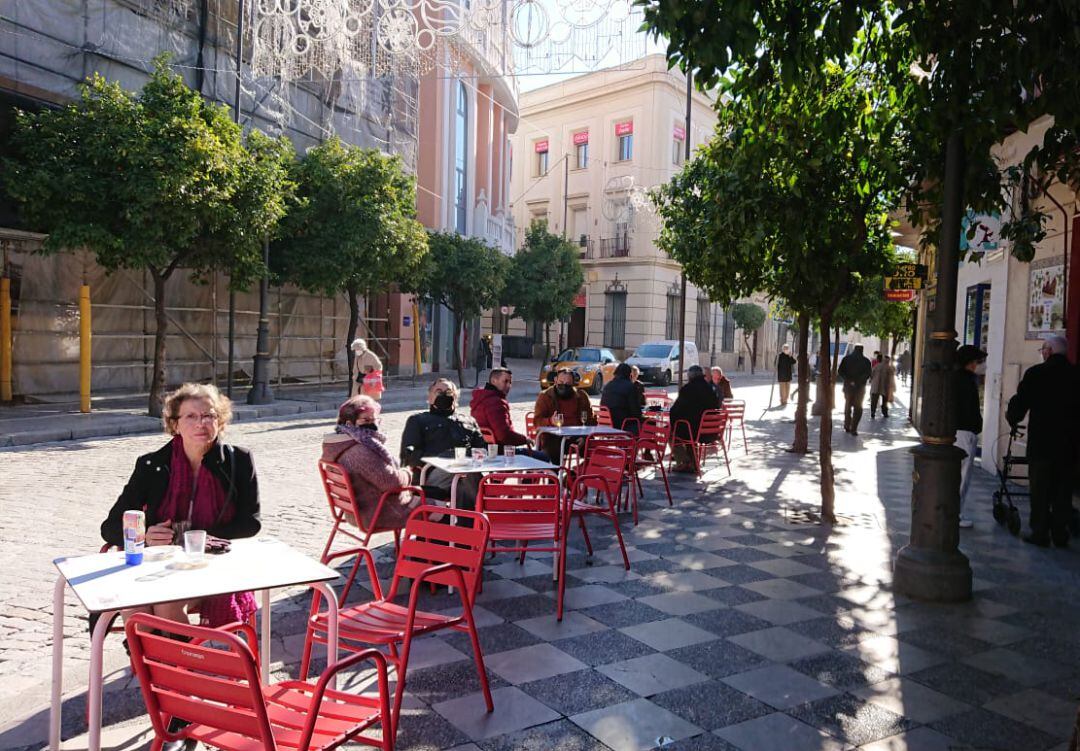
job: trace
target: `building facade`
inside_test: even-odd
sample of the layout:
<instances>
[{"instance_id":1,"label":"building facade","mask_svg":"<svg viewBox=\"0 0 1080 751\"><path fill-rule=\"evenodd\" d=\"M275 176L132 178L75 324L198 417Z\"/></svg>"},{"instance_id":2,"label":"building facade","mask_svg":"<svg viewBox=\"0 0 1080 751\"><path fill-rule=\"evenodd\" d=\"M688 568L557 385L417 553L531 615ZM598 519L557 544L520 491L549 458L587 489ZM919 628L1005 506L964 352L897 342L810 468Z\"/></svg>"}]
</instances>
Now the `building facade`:
<instances>
[{"instance_id":1,"label":"building facade","mask_svg":"<svg viewBox=\"0 0 1080 751\"><path fill-rule=\"evenodd\" d=\"M519 243L532 222L545 221L550 232L563 235L579 247L586 278L571 319L547 332L515 320L506 325L505 331L530 337L538 345L550 339L552 346L607 346L624 358L645 341L679 338L681 267L656 246L659 225L645 192L668 181L684 164L687 140L693 149L711 137L716 120L712 99L694 89L691 98L691 128L686 130L687 82L678 71L669 71L662 55L651 55L627 66L591 73L525 93L521 95L520 125L511 140L513 163L510 190ZM741 360L749 369L749 356L729 314L691 284L686 287L685 339L696 343L702 365L717 364L734 370ZM775 356L777 337L783 330L770 320L758 333L758 365L767 369Z\"/></svg>"}]
</instances>

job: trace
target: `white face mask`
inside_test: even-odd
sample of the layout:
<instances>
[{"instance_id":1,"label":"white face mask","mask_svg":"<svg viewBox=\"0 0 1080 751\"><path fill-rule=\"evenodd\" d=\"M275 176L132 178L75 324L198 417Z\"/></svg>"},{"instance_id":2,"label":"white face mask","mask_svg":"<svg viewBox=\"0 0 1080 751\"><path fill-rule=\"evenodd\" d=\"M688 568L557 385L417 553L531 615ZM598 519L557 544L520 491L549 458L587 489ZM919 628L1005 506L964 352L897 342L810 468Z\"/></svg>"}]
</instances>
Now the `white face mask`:
<instances>
[{"instance_id":1,"label":"white face mask","mask_svg":"<svg viewBox=\"0 0 1080 751\"><path fill-rule=\"evenodd\" d=\"M985 375L987 370L985 361L983 361L978 363L975 369L975 374L980 376Z\"/></svg>"}]
</instances>

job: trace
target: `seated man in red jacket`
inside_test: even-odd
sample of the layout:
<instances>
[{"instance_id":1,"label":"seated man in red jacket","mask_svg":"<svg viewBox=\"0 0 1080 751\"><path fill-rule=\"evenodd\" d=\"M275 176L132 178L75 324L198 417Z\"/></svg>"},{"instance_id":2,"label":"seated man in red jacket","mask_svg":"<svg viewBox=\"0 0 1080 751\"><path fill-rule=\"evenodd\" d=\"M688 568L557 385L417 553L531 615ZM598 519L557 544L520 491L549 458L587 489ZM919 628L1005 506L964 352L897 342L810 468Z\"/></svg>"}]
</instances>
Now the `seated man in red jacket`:
<instances>
[{"instance_id":1,"label":"seated man in red jacket","mask_svg":"<svg viewBox=\"0 0 1080 751\"><path fill-rule=\"evenodd\" d=\"M518 452L543 461L548 461L547 455L527 448L530 444L528 437L514 430L507 398L512 386L512 373L508 368L493 368L484 387L475 389L472 393L470 408L471 414L481 429L490 429L498 446L510 446L519 447Z\"/></svg>"}]
</instances>

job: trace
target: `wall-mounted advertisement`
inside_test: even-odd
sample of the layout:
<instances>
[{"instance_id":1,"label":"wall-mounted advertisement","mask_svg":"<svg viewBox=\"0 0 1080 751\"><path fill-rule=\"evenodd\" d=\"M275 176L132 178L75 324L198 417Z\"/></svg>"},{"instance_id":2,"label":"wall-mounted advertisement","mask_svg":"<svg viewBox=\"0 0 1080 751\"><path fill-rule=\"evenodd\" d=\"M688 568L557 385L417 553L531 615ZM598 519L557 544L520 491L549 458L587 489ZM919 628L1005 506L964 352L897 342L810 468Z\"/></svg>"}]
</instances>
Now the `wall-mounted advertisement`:
<instances>
[{"instance_id":1,"label":"wall-mounted advertisement","mask_svg":"<svg viewBox=\"0 0 1080 751\"><path fill-rule=\"evenodd\" d=\"M1029 277L1026 339L1038 339L1045 335L1055 333L1064 333L1064 298L1065 294L1064 257L1059 256L1031 262Z\"/></svg>"},{"instance_id":2,"label":"wall-mounted advertisement","mask_svg":"<svg viewBox=\"0 0 1080 751\"><path fill-rule=\"evenodd\" d=\"M998 249L1002 222L999 214L977 214L969 209L962 220L960 243L959 249L963 260L975 260L984 254Z\"/></svg>"}]
</instances>

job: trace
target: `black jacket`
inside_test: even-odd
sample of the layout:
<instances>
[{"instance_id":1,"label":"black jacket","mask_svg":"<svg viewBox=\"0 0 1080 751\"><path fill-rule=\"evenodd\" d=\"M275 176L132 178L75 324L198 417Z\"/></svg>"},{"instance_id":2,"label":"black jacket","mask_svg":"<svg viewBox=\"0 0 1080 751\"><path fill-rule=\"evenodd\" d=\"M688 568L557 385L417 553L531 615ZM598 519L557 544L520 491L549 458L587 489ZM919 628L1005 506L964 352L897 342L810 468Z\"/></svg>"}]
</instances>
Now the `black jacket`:
<instances>
[{"instance_id":1,"label":"black jacket","mask_svg":"<svg viewBox=\"0 0 1080 751\"><path fill-rule=\"evenodd\" d=\"M455 447L478 448L485 448L485 442L474 419L466 415L456 412L448 414L437 411L433 408L428 411L411 415L407 420L402 434L400 459L403 466L417 467L421 465L421 458L427 456L437 456L451 452Z\"/></svg>"},{"instance_id":2,"label":"black jacket","mask_svg":"<svg viewBox=\"0 0 1080 751\"><path fill-rule=\"evenodd\" d=\"M777 358L777 382L790 382L792 379L793 367L796 363L796 359L788 354L781 352Z\"/></svg>"},{"instance_id":3,"label":"black jacket","mask_svg":"<svg viewBox=\"0 0 1080 751\"><path fill-rule=\"evenodd\" d=\"M975 374L963 368L954 374L954 389L956 430L969 431L976 434L980 433L983 428L977 382Z\"/></svg>"},{"instance_id":4,"label":"black jacket","mask_svg":"<svg viewBox=\"0 0 1080 751\"><path fill-rule=\"evenodd\" d=\"M1051 355L1047 360L1028 369L1021 380L1016 393L1009 401L1005 418L1012 426L1018 425L1029 413L1027 437L1027 456L1031 459L1042 459L1072 461L1077 437L1077 422L1078 412L1076 371L1064 355Z\"/></svg>"},{"instance_id":5,"label":"black jacket","mask_svg":"<svg viewBox=\"0 0 1080 751\"><path fill-rule=\"evenodd\" d=\"M207 530L209 534L226 540L255 536L261 529L258 483L251 455L248 450L218 441L204 457L202 467L210 472L220 481L235 512L231 520ZM102 538L109 544L123 546L122 516L126 510L145 510L147 528L165 520L159 518L158 509L167 493L171 468L172 446L171 441L159 450L139 457L132 474L101 527Z\"/></svg>"},{"instance_id":6,"label":"black jacket","mask_svg":"<svg viewBox=\"0 0 1080 751\"><path fill-rule=\"evenodd\" d=\"M692 438L696 436L702 413L707 410L719 408L719 401L712 385L704 377L699 377L690 380L680 388L678 395L671 408L669 419L672 426L677 426L678 421L686 421L690 423L692 435L685 436L686 427L682 426L676 427L679 437Z\"/></svg>"},{"instance_id":7,"label":"black jacket","mask_svg":"<svg viewBox=\"0 0 1080 751\"><path fill-rule=\"evenodd\" d=\"M634 383L629 378L616 376L612 381L605 385L602 392L600 405L609 409L614 428L623 428L623 422L628 418L635 418L640 419L642 415L642 406L639 393Z\"/></svg>"},{"instance_id":8,"label":"black jacket","mask_svg":"<svg viewBox=\"0 0 1080 751\"><path fill-rule=\"evenodd\" d=\"M843 382L845 386L860 388L864 387L871 376L872 368L870 360L860 353L854 351L842 358L837 372L839 377Z\"/></svg>"}]
</instances>

